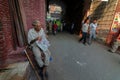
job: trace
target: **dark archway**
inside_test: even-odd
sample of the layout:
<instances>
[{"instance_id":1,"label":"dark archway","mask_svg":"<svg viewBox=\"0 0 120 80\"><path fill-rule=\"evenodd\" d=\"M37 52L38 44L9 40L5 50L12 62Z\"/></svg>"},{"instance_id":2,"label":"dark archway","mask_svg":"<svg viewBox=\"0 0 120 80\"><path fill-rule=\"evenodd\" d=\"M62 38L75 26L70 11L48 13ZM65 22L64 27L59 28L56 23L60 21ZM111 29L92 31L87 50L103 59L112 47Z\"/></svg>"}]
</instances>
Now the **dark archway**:
<instances>
[{"instance_id":1,"label":"dark archway","mask_svg":"<svg viewBox=\"0 0 120 80\"><path fill-rule=\"evenodd\" d=\"M79 34L79 32L81 28L81 23L84 17L85 15L86 17L87 10L90 8L91 0L47 0L47 8L48 6L48 5L52 3L57 3L55 4L61 5L61 6L64 10L63 11L63 15L62 19L66 22L67 25L65 29L69 31L70 28L73 22L75 24L74 27L74 33ZM89 7L86 7L87 6Z\"/></svg>"}]
</instances>

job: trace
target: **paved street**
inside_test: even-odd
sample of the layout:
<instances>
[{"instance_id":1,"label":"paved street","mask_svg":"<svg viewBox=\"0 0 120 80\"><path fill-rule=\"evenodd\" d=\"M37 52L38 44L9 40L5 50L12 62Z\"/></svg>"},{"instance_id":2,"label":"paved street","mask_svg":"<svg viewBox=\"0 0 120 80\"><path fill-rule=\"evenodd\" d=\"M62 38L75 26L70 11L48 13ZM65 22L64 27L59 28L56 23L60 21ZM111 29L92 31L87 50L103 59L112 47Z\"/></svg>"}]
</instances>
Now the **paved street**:
<instances>
[{"instance_id":1,"label":"paved street","mask_svg":"<svg viewBox=\"0 0 120 80\"><path fill-rule=\"evenodd\" d=\"M51 35L49 37L51 42L51 46L50 48L53 58L53 59L50 66L49 67L49 80L120 80L120 55L108 52L108 47L105 46L96 42L89 46L89 45L86 46L81 43L78 43L78 36L74 35L74 36L67 33L63 34L62 32L60 35L60 33L55 36Z\"/></svg>"}]
</instances>

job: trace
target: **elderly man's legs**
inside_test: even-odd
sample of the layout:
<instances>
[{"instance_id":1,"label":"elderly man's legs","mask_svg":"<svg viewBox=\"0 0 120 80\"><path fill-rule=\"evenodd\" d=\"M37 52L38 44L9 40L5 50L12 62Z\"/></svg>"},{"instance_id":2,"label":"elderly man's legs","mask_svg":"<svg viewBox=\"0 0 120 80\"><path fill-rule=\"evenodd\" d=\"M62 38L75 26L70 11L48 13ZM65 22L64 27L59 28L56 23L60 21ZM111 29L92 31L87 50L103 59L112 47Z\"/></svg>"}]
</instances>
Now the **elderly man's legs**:
<instances>
[{"instance_id":1,"label":"elderly man's legs","mask_svg":"<svg viewBox=\"0 0 120 80\"><path fill-rule=\"evenodd\" d=\"M44 63L42 60L41 56L41 52L38 47L33 47L33 49L32 50L35 57L35 59L37 62L39 66L39 67L43 67Z\"/></svg>"},{"instance_id":2,"label":"elderly man's legs","mask_svg":"<svg viewBox=\"0 0 120 80\"><path fill-rule=\"evenodd\" d=\"M42 80L45 80L45 77L47 80L48 76L47 71L47 66L49 65L50 57L51 54L49 50L45 51L44 50L45 59L43 61L41 57L42 57L41 54L41 52L39 48L38 47L34 47L33 50L33 54L34 52L35 59L37 62L39 66L40 70L39 74L40 74Z\"/></svg>"},{"instance_id":3,"label":"elderly man's legs","mask_svg":"<svg viewBox=\"0 0 120 80\"><path fill-rule=\"evenodd\" d=\"M49 50L45 50L47 51L44 51L45 55L45 61L44 65L47 66L49 65L50 59L51 54Z\"/></svg>"}]
</instances>

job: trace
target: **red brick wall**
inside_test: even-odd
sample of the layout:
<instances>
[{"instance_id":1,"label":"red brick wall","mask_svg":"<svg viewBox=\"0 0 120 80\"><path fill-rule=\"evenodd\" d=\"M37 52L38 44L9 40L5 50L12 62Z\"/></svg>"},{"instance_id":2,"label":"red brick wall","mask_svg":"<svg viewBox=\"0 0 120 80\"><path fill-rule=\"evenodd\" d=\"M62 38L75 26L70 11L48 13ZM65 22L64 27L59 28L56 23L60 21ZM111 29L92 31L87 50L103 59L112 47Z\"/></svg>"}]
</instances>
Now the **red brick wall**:
<instances>
[{"instance_id":1,"label":"red brick wall","mask_svg":"<svg viewBox=\"0 0 120 80\"><path fill-rule=\"evenodd\" d=\"M17 50L14 50L13 45L14 44L12 33L13 31L12 30L13 26L10 24L12 24L12 20L11 20L9 7L8 0L0 0L0 21L2 24L2 26L0 26L0 68L2 68L4 66L3 63L5 64L7 60L10 60L6 58L8 58L8 55L18 53L24 49L21 48L17 48ZM45 0L19 0L20 4L20 7L22 16L24 23L25 31L29 30L28 29L32 27L31 24L33 20L37 19L41 21L43 25L44 28L45 26Z\"/></svg>"},{"instance_id":2,"label":"red brick wall","mask_svg":"<svg viewBox=\"0 0 120 80\"><path fill-rule=\"evenodd\" d=\"M8 0L0 0L0 20L2 24L2 28L0 28L0 59L3 59L1 60L0 60L0 64L1 62L0 67L1 67L6 59L8 54L12 51L13 47L12 46L12 36L11 31L12 33L11 28L11 22L9 12L8 4Z\"/></svg>"},{"instance_id":3,"label":"red brick wall","mask_svg":"<svg viewBox=\"0 0 120 80\"><path fill-rule=\"evenodd\" d=\"M45 26L45 0L22 0L22 2L24 9L26 17L27 29L28 27L28 29L32 27L31 24L33 20L37 19L41 21L43 25L44 28Z\"/></svg>"}]
</instances>

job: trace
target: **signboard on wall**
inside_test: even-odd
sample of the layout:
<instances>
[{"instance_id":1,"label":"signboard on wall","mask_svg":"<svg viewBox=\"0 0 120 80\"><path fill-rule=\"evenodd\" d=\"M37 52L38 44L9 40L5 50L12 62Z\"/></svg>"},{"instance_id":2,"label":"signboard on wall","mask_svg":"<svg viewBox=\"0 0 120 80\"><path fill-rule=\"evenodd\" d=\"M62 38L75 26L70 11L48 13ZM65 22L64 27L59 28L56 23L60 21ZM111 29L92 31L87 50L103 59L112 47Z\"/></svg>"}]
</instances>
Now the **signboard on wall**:
<instances>
[{"instance_id":1,"label":"signboard on wall","mask_svg":"<svg viewBox=\"0 0 120 80\"><path fill-rule=\"evenodd\" d=\"M115 32L114 33L118 32L118 31L120 27L120 13L116 13L114 19L111 29L111 32Z\"/></svg>"},{"instance_id":2,"label":"signboard on wall","mask_svg":"<svg viewBox=\"0 0 120 80\"><path fill-rule=\"evenodd\" d=\"M120 27L120 12L116 12L118 13L115 13L114 19L112 25L110 29L110 32L106 40L106 43L109 44L117 37L117 32L119 31Z\"/></svg>"}]
</instances>

